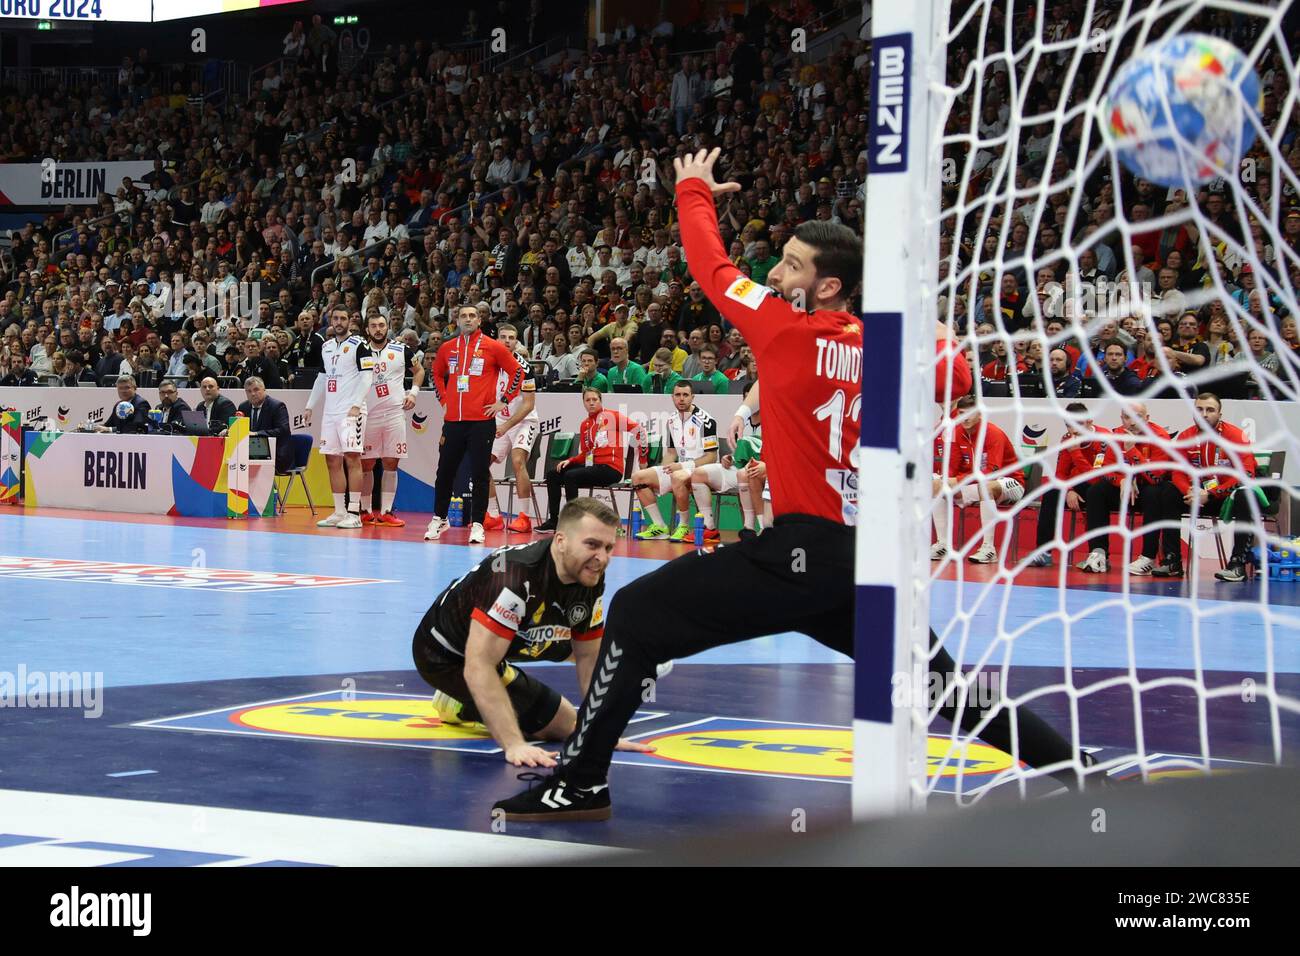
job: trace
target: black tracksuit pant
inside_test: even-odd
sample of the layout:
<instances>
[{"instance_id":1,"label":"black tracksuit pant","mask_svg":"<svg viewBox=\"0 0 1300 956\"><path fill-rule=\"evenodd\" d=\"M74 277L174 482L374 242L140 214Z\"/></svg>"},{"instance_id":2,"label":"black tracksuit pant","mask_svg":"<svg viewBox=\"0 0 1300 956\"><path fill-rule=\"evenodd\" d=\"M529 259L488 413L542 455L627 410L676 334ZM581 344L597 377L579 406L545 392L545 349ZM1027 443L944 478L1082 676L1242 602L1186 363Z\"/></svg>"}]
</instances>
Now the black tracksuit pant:
<instances>
[{"instance_id":1,"label":"black tracksuit pant","mask_svg":"<svg viewBox=\"0 0 1300 956\"><path fill-rule=\"evenodd\" d=\"M494 418L481 421L462 421L444 422L435 481L434 515L446 519L457 473L465 456L469 455L471 466L472 498L468 521L481 523L486 513L491 480L490 471L492 446L496 436L496 422Z\"/></svg>"},{"instance_id":2,"label":"black tracksuit pant","mask_svg":"<svg viewBox=\"0 0 1300 956\"><path fill-rule=\"evenodd\" d=\"M761 536L709 552L690 552L623 587L614 595L607 617L599 662L579 714L575 733L567 740L561 756L564 776L580 786L604 782L617 741L641 702L645 679L655 677L656 665L730 643L788 631L800 632L850 657L854 652L854 529L821 518L799 515L782 515ZM1070 745L1051 727L1023 706L1017 712L1020 756L1033 766L1069 761L1074 755ZM1007 752L1012 752L1010 714L1003 708L980 733L983 740ZM939 674L950 675L957 669L951 657L940 649L931 666ZM961 715L962 728L971 731L983 717L977 708L965 707ZM955 703L939 711L949 721L957 718ZM719 599L724 594L736 595L734 600Z\"/></svg>"},{"instance_id":3,"label":"black tracksuit pant","mask_svg":"<svg viewBox=\"0 0 1300 956\"><path fill-rule=\"evenodd\" d=\"M1171 481L1166 480L1153 484L1139 481L1137 507L1142 515L1144 526L1159 521L1178 521L1183 511L1182 495ZM1088 532L1114 525L1120 520L1111 516L1121 508L1122 488L1108 481L1099 480L1091 484L1086 504ZM1172 526L1163 530L1146 532L1142 536L1142 555L1155 560L1162 543L1167 557L1181 560L1181 540L1179 528ZM1099 548L1110 555L1110 534L1090 539L1089 548Z\"/></svg>"},{"instance_id":4,"label":"black tracksuit pant","mask_svg":"<svg viewBox=\"0 0 1300 956\"><path fill-rule=\"evenodd\" d=\"M557 472L553 466L546 474L547 491L549 504L548 521L554 521L558 519L561 495L562 491L566 502L574 500L578 496L579 488L607 487L617 483L622 477L622 472L612 466L601 464L589 466L571 464Z\"/></svg>"}]
</instances>

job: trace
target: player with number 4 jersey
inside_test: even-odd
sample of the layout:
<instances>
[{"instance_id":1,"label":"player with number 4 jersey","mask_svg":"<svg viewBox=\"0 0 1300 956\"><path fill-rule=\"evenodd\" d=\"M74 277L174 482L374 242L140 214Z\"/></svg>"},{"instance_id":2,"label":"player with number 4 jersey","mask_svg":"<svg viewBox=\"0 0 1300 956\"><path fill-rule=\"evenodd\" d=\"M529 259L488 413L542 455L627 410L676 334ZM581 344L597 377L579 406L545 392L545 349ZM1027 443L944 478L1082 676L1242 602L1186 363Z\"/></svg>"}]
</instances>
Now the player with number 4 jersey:
<instances>
[{"instance_id":1,"label":"player with number 4 jersey","mask_svg":"<svg viewBox=\"0 0 1300 956\"><path fill-rule=\"evenodd\" d=\"M536 409L536 382L528 365L524 363L521 380L517 394L511 395L512 376L503 370L498 373L497 390L498 405L502 405L496 416L496 432L491 454L493 465L508 461L507 475L513 474L515 482L514 500L519 511L507 527L510 532L524 534L531 533L532 525L529 512L533 504L532 482L528 466L532 451L540 432L540 421ZM489 509L484 521L485 530L499 530L507 525L500 512L495 493L489 502ZM517 347L517 329L508 322L498 326L498 340L514 353Z\"/></svg>"}]
</instances>

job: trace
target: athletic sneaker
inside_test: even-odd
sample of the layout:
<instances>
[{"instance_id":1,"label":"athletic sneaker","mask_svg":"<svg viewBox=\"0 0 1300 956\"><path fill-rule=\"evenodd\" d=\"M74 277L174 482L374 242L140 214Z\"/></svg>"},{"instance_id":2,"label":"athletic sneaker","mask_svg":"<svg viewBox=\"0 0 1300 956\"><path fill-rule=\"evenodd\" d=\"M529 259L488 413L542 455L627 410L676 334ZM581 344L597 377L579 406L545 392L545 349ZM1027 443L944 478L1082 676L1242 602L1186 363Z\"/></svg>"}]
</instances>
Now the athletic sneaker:
<instances>
[{"instance_id":1,"label":"athletic sneaker","mask_svg":"<svg viewBox=\"0 0 1300 956\"><path fill-rule=\"evenodd\" d=\"M1246 578L1244 563L1240 558L1236 558L1225 568L1215 573L1215 578L1221 581L1235 583L1244 581Z\"/></svg>"},{"instance_id":2,"label":"athletic sneaker","mask_svg":"<svg viewBox=\"0 0 1300 956\"><path fill-rule=\"evenodd\" d=\"M535 530L539 533L554 533L557 529L557 522L555 518L551 517L545 522L537 526Z\"/></svg>"},{"instance_id":3,"label":"athletic sneaker","mask_svg":"<svg viewBox=\"0 0 1300 956\"><path fill-rule=\"evenodd\" d=\"M1078 569L1087 573L1106 573L1109 569L1108 557L1105 551L1098 549L1093 549L1085 560L1081 562L1076 566Z\"/></svg>"},{"instance_id":4,"label":"athletic sneaker","mask_svg":"<svg viewBox=\"0 0 1300 956\"><path fill-rule=\"evenodd\" d=\"M941 543L937 542L932 545L930 552L930 559L933 561L942 561L948 554L948 550L946 546Z\"/></svg>"},{"instance_id":5,"label":"athletic sneaker","mask_svg":"<svg viewBox=\"0 0 1300 956\"><path fill-rule=\"evenodd\" d=\"M486 733L486 727L482 722L461 720L461 714L464 704L441 691L436 691L432 701L435 714L442 723L460 727L467 730L475 730Z\"/></svg>"},{"instance_id":6,"label":"athletic sneaker","mask_svg":"<svg viewBox=\"0 0 1300 956\"><path fill-rule=\"evenodd\" d=\"M371 525L377 523L378 515L369 511L362 511L360 514L360 519L363 525Z\"/></svg>"},{"instance_id":7,"label":"athletic sneaker","mask_svg":"<svg viewBox=\"0 0 1300 956\"><path fill-rule=\"evenodd\" d=\"M704 529L703 539L705 543L716 543L720 541L720 531L716 529Z\"/></svg>"},{"instance_id":8,"label":"athletic sneaker","mask_svg":"<svg viewBox=\"0 0 1300 956\"><path fill-rule=\"evenodd\" d=\"M374 524L379 526L392 527L404 527L406 523L404 520L397 517L391 512L384 512L374 517Z\"/></svg>"},{"instance_id":9,"label":"athletic sneaker","mask_svg":"<svg viewBox=\"0 0 1300 956\"><path fill-rule=\"evenodd\" d=\"M656 679L661 679L669 675L672 671L674 667L674 661L669 661L656 666Z\"/></svg>"},{"instance_id":10,"label":"athletic sneaker","mask_svg":"<svg viewBox=\"0 0 1300 956\"><path fill-rule=\"evenodd\" d=\"M1152 575L1156 577L1167 578L1165 577L1180 578L1184 577L1184 570L1180 558L1167 558L1164 564L1155 567L1152 571Z\"/></svg>"},{"instance_id":11,"label":"athletic sneaker","mask_svg":"<svg viewBox=\"0 0 1300 956\"><path fill-rule=\"evenodd\" d=\"M990 546L984 546L969 556L968 560L974 563L981 564L993 564L997 562L998 558L996 550Z\"/></svg>"},{"instance_id":12,"label":"athletic sneaker","mask_svg":"<svg viewBox=\"0 0 1300 956\"><path fill-rule=\"evenodd\" d=\"M330 528L337 527L347 514L345 513L336 512L318 521L316 526L324 528Z\"/></svg>"},{"instance_id":13,"label":"athletic sneaker","mask_svg":"<svg viewBox=\"0 0 1300 956\"><path fill-rule=\"evenodd\" d=\"M684 523L680 523L667 538L674 543L693 543L693 529Z\"/></svg>"},{"instance_id":14,"label":"athletic sneaker","mask_svg":"<svg viewBox=\"0 0 1300 956\"><path fill-rule=\"evenodd\" d=\"M483 524L476 522L471 525L469 540L470 544L481 544L485 542L485 529Z\"/></svg>"},{"instance_id":15,"label":"athletic sneaker","mask_svg":"<svg viewBox=\"0 0 1300 956\"><path fill-rule=\"evenodd\" d=\"M651 523L636 534L635 537L638 540L653 540L667 538L669 535L669 529L664 525L655 523Z\"/></svg>"},{"instance_id":16,"label":"athletic sneaker","mask_svg":"<svg viewBox=\"0 0 1300 956\"><path fill-rule=\"evenodd\" d=\"M495 515L490 513L485 516L483 523L483 527L488 530L498 531L505 527L505 523L503 517L498 514Z\"/></svg>"},{"instance_id":17,"label":"athletic sneaker","mask_svg":"<svg viewBox=\"0 0 1300 956\"><path fill-rule=\"evenodd\" d=\"M450 527L450 523L446 518L442 518L435 515L430 521L424 536L425 540L435 541Z\"/></svg>"},{"instance_id":18,"label":"athletic sneaker","mask_svg":"<svg viewBox=\"0 0 1300 956\"><path fill-rule=\"evenodd\" d=\"M508 530L513 533L526 534L531 533L532 529L531 520L527 514L519 513L508 526Z\"/></svg>"},{"instance_id":19,"label":"athletic sneaker","mask_svg":"<svg viewBox=\"0 0 1300 956\"><path fill-rule=\"evenodd\" d=\"M1050 552L1043 552L1030 559L1026 564L1027 567L1042 568L1049 568L1053 566L1053 559Z\"/></svg>"},{"instance_id":20,"label":"athletic sneaker","mask_svg":"<svg viewBox=\"0 0 1300 956\"><path fill-rule=\"evenodd\" d=\"M359 529L363 527L359 514L353 513L349 513L340 520L336 526L339 529L345 529L350 530L355 529Z\"/></svg>"},{"instance_id":21,"label":"athletic sneaker","mask_svg":"<svg viewBox=\"0 0 1300 956\"><path fill-rule=\"evenodd\" d=\"M541 781L525 792L493 804L493 811L502 810L507 821L577 821L609 819L612 813L608 784L583 787L572 785L559 772L548 777L532 772L517 775L519 780Z\"/></svg>"},{"instance_id":22,"label":"athletic sneaker","mask_svg":"<svg viewBox=\"0 0 1300 956\"><path fill-rule=\"evenodd\" d=\"M1130 575L1141 576L1150 576L1155 565L1154 559L1144 556L1139 556L1130 563L1127 570Z\"/></svg>"},{"instance_id":23,"label":"athletic sneaker","mask_svg":"<svg viewBox=\"0 0 1300 956\"><path fill-rule=\"evenodd\" d=\"M758 537L758 531L748 528L742 528L738 533L738 540L745 541L755 539Z\"/></svg>"}]
</instances>

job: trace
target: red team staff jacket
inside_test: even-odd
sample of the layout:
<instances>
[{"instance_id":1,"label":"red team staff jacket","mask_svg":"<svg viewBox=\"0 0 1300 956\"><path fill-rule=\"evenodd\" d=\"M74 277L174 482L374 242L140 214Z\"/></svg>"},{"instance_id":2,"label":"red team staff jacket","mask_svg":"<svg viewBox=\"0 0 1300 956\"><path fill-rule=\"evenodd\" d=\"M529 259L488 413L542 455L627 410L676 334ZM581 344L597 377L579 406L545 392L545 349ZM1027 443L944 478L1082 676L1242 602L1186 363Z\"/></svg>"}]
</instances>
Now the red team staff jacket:
<instances>
[{"instance_id":1,"label":"red team staff jacket","mask_svg":"<svg viewBox=\"0 0 1300 956\"><path fill-rule=\"evenodd\" d=\"M963 479L974 473L985 477L1006 468L1014 468L1020 461L1006 434L996 425L984 419L975 434L954 422L946 423L934 440L934 474L945 474L950 478ZM1023 472L1018 469L1005 475L1024 485ZM983 433L983 449L978 448ZM976 451L981 451L978 463L976 459ZM948 445L947 458L945 463L945 445Z\"/></svg>"},{"instance_id":2,"label":"red team staff jacket","mask_svg":"<svg viewBox=\"0 0 1300 956\"><path fill-rule=\"evenodd\" d=\"M1165 447L1140 432L1134 435L1122 428L1112 431L1116 437L1132 443L1131 447L1122 448L1122 458L1140 484L1157 484L1169 477L1169 468L1160 467L1160 463L1171 463L1172 459ZM1171 441L1169 434L1161 427L1153 423L1147 424L1155 438L1167 443ZM1105 447L1103 466L1109 468L1117 462L1115 447ZM1112 484L1121 485L1127 475L1122 471L1115 471L1105 475Z\"/></svg>"},{"instance_id":3,"label":"red team staff jacket","mask_svg":"<svg viewBox=\"0 0 1300 956\"><path fill-rule=\"evenodd\" d=\"M702 180L693 178L677 183L676 192L683 248L690 272L718 312L741 331L762 372L763 457L767 465L774 515L805 514L848 525L856 524L857 504L856 450L860 438L862 350L862 322L850 312L823 310L808 313L784 301L773 290L749 279L731 263L722 244L712 192ZM962 355L941 343L937 390L942 401L945 377L953 375L953 397L966 393L971 385L969 368Z\"/></svg>"},{"instance_id":4,"label":"red team staff jacket","mask_svg":"<svg viewBox=\"0 0 1300 956\"><path fill-rule=\"evenodd\" d=\"M1239 458L1247 475L1254 476L1257 470L1257 463L1240 428L1221 420L1215 430L1202 442L1191 444L1203 433L1200 427L1192 426L1179 433L1176 440L1182 447L1177 450L1185 460L1196 469L1206 469L1199 477L1201 487L1209 491L1212 498L1222 499L1235 491L1240 483L1237 476L1227 471L1219 472L1212 470L1219 467L1236 469L1235 461ZM1190 490L1192 477L1186 473L1174 472L1172 481L1184 495Z\"/></svg>"},{"instance_id":5,"label":"red team staff jacket","mask_svg":"<svg viewBox=\"0 0 1300 956\"><path fill-rule=\"evenodd\" d=\"M499 342L477 331L469 336L459 335L443 344L438 350L432 368L432 383L439 400L444 405L444 421L483 421L494 417L486 409L498 401L498 374L505 371L508 383L499 400L508 402L519 394L524 372L523 368L511 351Z\"/></svg>"},{"instance_id":6,"label":"red team staff jacket","mask_svg":"<svg viewBox=\"0 0 1300 956\"><path fill-rule=\"evenodd\" d=\"M1113 451L1101 439L1094 439L1069 448L1062 447L1057 456L1055 478L1068 486L1088 485L1097 479L1090 474L1116 461ZM1110 430L1103 428L1093 428L1096 434L1107 434ZM1068 431L1061 439L1062 445L1072 439Z\"/></svg>"},{"instance_id":7,"label":"red team staff jacket","mask_svg":"<svg viewBox=\"0 0 1300 956\"><path fill-rule=\"evenodd\" d=\"M570 465L608 465L622 473L625 467L626 444L629 439L637 442L638 459L642 464L647 461L648 442L644 429L621 413L616 411L603 409L593 414L589 414L580 427L579 438L579 450L568 459Z\"/></svg>"}]
</instances>

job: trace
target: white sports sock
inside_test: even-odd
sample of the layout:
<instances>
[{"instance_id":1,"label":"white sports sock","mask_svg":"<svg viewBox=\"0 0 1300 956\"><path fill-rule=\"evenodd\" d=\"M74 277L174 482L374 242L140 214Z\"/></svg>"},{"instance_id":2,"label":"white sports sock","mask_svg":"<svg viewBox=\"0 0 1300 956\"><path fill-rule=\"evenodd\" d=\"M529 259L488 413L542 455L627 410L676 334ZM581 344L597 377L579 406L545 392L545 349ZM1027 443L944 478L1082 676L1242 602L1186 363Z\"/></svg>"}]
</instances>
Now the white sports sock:
<instances>
[{"instance_id":1,"label":"white sports sock","mask_svg":"<svg viewBox=\"0 0 1300 956\"><path fill-rule=\"evenodd\" d=\"M987 548L995 548L996 530L996 525L998 517L998 508L996 502L988 499L979 501L983 535L983 545Z\"/></svg>"},{"instance_id":2,"label":"white sports sock","mask_svg":"<svg viewBox=\"0 0 1300 956\"><path fill-rule=\"evenodd\" d=\"M688 524L690 520L689 512L685 511L678 511L676 514L676 521L679 526Z\"/></svg>"},{"instance_id":3,"label":"white sports sock","mask_svg":"<svg viewBox=\"0 0 1300 956\"><path fill-rule=\"evenodd\" d=\"M706 485L697 485L692 485L692 493L698 508L704 519L704 527L711 530L715 528L712 500L712 490Z\"/></svg>"},{"instance_id":4,"label":"white sports sock","mask_svg":"<svg viewBox=\"0 0 1300 956\"><path fill-rule=\"evenodd\" d=\"M657 501L644 507L644 511L649 515L653 523L664 527L665 523Z\"/></svg>"},{"instance_id":5,"label":"white sports sock","mask_svg":"<svg viewBox=\"0 0 1300 956\"><path fill-rule=\"evenodd\" d=\"M752 500L752 493L747 481L738 482L737 490L743 515L744 527L751 529L755 529L756 515Z\"/></svg>"},{"instance_id":6,"label":"white sports sock","mask_svg":"<svg viewBox=\"0 0 1300 956\"><path fill-rule=\"evenodd\" d=\"M397 472L385 470L381 479L381 505L383 513L390 513L393 507L397 482Z\"/></svg>"},{"instance_id":7,"label":"white sports sock","mask_svg":"<svg viewBox=\"0 0 1300 956\"><path fill-rule=\"evenodd\" d=\"M770 501L764 500L764 514L763 521L764 527L770 527L773 525L774 521L772 505Z\"/></svg>"},{"instance_id":8,"label":"white sports sock","mask_svg":"<svg viewBox=\"0 0 1300 956\"><path fill-rule=\"evenodd\" d=\"M936 535L936 543L947 549L951 550L952 546L949 534L949 503L944 497L939 497L935 502L933 509L933 519Z\"/></svg>"},{"instance_id":9,"label":"white sports sock","mask_svg":"<svg viewBox=\"0 0 1300 956\"><path fill-rule=\"evenodd\" d=\"M335 505L335 514L341 515L347 513L346 498L346 493L335 493L333 494Z\"/></svg>"},{"instance_id":10,"label":"white sports sock","mask_svg":"<svg viewBox=\"0 0 1300 956\"><path fill-rule=\"evenodd\" d=\"M531 501L526 497L520 497L516 498L517 515L529 516L531 509Z\"/></svg>"}]
</instances>

